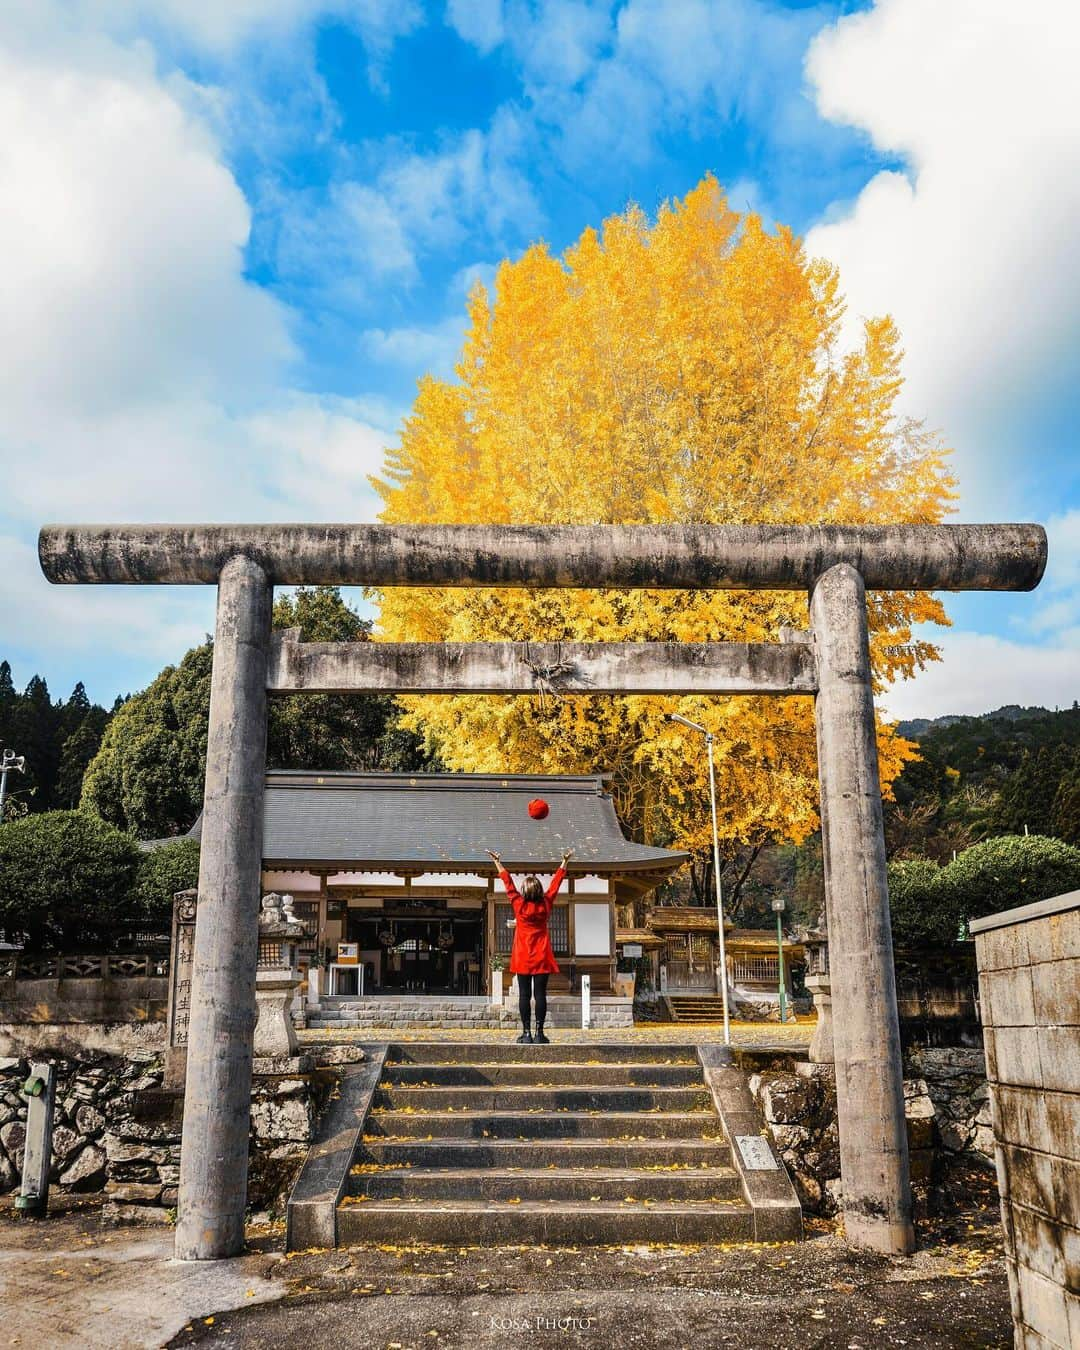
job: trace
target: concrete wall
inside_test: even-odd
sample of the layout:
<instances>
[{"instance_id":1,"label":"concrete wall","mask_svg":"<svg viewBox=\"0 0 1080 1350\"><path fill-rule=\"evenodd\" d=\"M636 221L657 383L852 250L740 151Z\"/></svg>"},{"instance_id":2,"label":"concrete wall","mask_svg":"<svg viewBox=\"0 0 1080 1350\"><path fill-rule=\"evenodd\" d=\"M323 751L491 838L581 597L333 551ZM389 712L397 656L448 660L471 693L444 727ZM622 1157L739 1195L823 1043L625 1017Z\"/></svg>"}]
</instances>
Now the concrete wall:
<instances>
[{"instance_id":1,"label":"concrete wall","mask_svg":"<svg viewBox=\"0 0 1080 1350\"><path fill-rule=\"evenodd\" d=\"M971 923L976 943L1004 1231L1017 1347L1080 1347L1080 891Z\"/></svg>"},{"instance_id":2,"label":"concrete wall","mask_svg":"<svg viewBox=\"0 0 1080 1350\"><path fill-rule=\"evenodd\" d=\"M25 978L0 980L0 1024L45 1024L49 1025L165 1022L168 993L168 978L165 974L114 979L95 976L83 978Z\"/></svg>"}]
</instances>

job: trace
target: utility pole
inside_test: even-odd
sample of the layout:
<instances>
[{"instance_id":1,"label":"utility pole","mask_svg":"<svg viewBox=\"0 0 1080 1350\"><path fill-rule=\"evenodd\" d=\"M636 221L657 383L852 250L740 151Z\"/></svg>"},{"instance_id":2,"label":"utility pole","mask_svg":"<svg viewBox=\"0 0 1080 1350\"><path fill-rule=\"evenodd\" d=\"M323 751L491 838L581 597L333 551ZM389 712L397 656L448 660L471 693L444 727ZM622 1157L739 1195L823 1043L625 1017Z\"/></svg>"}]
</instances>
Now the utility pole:
<instances>
[{"instance_id":1,"label":"utility pole","mask_svg":"<svg viewBox=\"0 0 1080 1350\"><path fill-rule=\"evenodd\" d=\"M15 769L21 773L25 772L25 757L16 755L13 750L5 749L0 760L0 824L3 820L4 805L7 793L7 786L8 774L11 769Z\"/></svg>"}]
</instances>

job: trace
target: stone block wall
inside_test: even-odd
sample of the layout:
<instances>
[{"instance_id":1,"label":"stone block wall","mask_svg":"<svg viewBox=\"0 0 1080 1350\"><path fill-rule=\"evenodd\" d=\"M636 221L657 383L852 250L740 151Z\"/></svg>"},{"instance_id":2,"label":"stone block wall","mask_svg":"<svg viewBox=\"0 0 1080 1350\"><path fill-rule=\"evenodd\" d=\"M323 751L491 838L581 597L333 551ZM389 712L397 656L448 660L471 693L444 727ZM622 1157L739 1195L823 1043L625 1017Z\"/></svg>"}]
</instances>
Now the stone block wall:
<instances>
[{"instance_id":1,"label":"stone block wall","mask_svg":"<svg viewBox=\"0 0 1080 1350\"><path fill-rule=\"evenodd\" d=\"M306 1025L310 1029L410 1029L435 1028L494 1029L515 1027L518 1023L517 997L506 994L501 1009L484 997L438 997L374 996L353 1000L322 1000L318 1009L307 1009ZM633 1025L633 1001L629 998L602 996L591 999L591 1028L629 1027ZM546 1028L581 1027L581 999L567 996L549 996Z\"/></svg>"},{"instance_id":2,"label":"stone block wall","mask_svg":"<svg viewBox=\"0 0 1080 1350\"><path fill-rule=\"evenodd\" d=\"M988 1091L982 1050L960 1049L923 1049L911 1052L905 1063L904 1090L913 1186L925 1204L927 1188L947 1158L967 1154L990 1163L993 1153L989 1121ZM834 1067L830 1065L799 1062L791 1069L770 1068L751 1075L750 1087L807 1212L828 1216L838 1212L840 1196L840 1164Z\"/></svg>"},{"instance_id":3,"label":"stone block wall","mask_svg":"<svg viewBox=\"0 0 1080 1350\"><path fill-rule=\"evenodd\" d=\"M57 1059L51 1184L62 1191L105 1194L106 1216L118 1219L165 1217L177 1204L183 1095L163 1089L163 1052L136 1049L120 1056L88 1052L78 1058ZM287 1072L258 1074L253 1081L249 1203L260 1208L274 1204L291 1183L314 1138L318 1111L331 1091L335 1076L331 1071ZM0 1059L0 1193L17 1189L20 1183L27 1103L18 1090L29 1075L29 1059Z\"/></svg>"},{"instance_id":4,"label":"stone block wall","mask_svg":"<svg viewBox=\"0 0 1080 1350\"><path fill-rule=\"evenodd\" d=\"M1080 1347L1080 891L973 922L977 953L1003 1223L1017 1347Z\"/></svg>"}]
</instances>

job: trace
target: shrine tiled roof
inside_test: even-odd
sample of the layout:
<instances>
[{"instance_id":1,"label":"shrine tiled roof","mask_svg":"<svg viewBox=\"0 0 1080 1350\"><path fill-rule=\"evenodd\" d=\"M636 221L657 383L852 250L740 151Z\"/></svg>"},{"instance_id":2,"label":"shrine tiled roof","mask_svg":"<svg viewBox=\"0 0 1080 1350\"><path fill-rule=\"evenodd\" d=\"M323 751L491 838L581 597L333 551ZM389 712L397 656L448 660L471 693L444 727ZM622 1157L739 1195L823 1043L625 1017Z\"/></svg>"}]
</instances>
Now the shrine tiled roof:
<instances>
[{"instance_id":1,"label":"shrine tiled roof","mask_svg":"<svg viewBox=\"0 0 1080 1350\"><path fill-rule=\"evenodd\" d=\"M453 872L491 869L486 849L498 850L509 870L552 871L566 846L574 849L570 872L608 875L643 872L658 881L687 861L686 853L639 844L624 837L604 775L550 775L424 774L271 771L266 778L263 856L266 868L329 867L344 870L420 869ZM526 806L537 797L547 802L551 811L544 820L531 819Z\"/></svg>"}]
</instances>

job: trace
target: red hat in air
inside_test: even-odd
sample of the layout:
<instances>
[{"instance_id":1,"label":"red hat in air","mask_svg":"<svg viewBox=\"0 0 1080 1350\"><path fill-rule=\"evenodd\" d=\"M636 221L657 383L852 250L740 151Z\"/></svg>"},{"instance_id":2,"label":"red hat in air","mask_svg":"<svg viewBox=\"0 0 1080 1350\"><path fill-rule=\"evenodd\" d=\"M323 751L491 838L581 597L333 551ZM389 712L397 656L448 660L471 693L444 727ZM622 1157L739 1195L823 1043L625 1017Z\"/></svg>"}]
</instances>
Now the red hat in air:
<instances>
[{"instance_id":1,"label":"red hat in air","mask_svg":"<svg viewBox=\"0 0 1080 1350\"><path fill-rule=\"evenodd\" d=\"M528 803L528 813L530 817L536 820L540 820L547 817L550 809L548 803L542 799L534 799Z\"/></svg>"}]
</instances>

